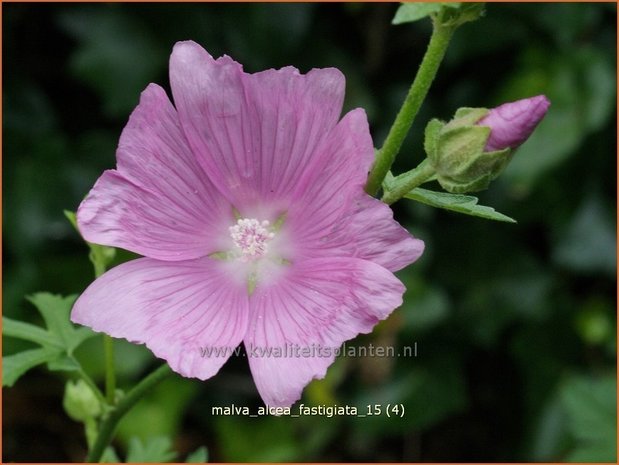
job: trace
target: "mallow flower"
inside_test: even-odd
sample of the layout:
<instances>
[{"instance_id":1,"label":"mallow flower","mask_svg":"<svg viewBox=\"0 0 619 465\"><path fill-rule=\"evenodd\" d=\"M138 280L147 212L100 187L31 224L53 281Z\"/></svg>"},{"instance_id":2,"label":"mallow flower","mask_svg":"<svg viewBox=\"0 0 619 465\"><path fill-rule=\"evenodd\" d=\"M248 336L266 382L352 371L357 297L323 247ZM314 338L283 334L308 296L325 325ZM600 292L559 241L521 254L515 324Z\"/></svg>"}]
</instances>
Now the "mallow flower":
<instances>
[{"instance_id":1,"label":"mallow flower","mask_svg":"<svg viewBox=\"0 0 619 465\"><path fill-rule=\"evenodd\" d=\"M313 379L323 377L335 356L335 348L360 333L367 333L401 304L404 287L393 273L418 259L425 245L394 221L391 209L363 192L374 151L365 111L355 108L339 120L344 94L344 76L336 69L314 69L304 75L292 67L249 74L227 55L216 60L195 42L177 42L170 59L170 79L174 106L162 88L154 84L147 86L120 137L116 169L104 172L77 210L80 233L90 242L128 249L145 257L116 266L93 282L75 302L71 320L116 337L143 344L183 376L205 380L215 375L241 341L246 347L251 372L263 401L270 406L288 406L300 398L303 388Z\"/></svg>"}]
</instances>

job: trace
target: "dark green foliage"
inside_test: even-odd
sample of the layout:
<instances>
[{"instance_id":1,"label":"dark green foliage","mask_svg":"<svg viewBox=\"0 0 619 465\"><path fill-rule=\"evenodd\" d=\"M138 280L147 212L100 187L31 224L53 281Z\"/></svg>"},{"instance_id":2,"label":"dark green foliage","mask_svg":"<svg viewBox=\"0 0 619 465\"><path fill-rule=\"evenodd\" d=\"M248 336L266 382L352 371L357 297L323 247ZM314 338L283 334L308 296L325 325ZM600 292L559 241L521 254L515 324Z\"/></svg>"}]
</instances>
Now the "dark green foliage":
<instances>
[{"instance_id":1,"label":"dark green foliage","mask_svg":"<svg viewBox=\"0 0 619 465\"><path fill-rule=\"evenodd\" d=\"M488 107L545 92L553 105L532 138L519 149L506 171L478 200L519 221L513 225L454 214L405 199L393 206L398 220L426 242L426 252L419 262L398 274L408 288L405 304L372 334L360 337L350 345L394 345L397 353L417 344L417 357L339 359L324 380L310 384L302 401L309 405L404 404L405 417L213 417L210 407L235 404L256 410L260 403L245 357L234 358L209 382L175 378L161 385L124 420L115 446L118 456L138 460L184 458L205 444L213 461L350 461L615 461L616 261L616 75L616 7L612 4L488 4L483 18L458 30L439 74L393 169L394 175L413 169L423 158L423 131L430 118L448 119L458 107ZM3 316L40 325L40 320L22 296L42 291L67 295L81 292L93 277L87 248L63 216L63 210L74 210L102 171L113 167L117 139L142 89L151 81L168 88L167 57L175 41L193 38L214 55L230 54L250 72L293 64L304 72L314 67L337 66L347 77L346 109L361 106L368 111L375 146L380 147L417 68L429 36L429 19L391 26L397 4L105 4L3 4L3 256ZM62 403L62 390L52 388L63 373L34 369L4 392L4 461L83 461L85 444L69 418L46 421ZM121 389L130 386L155 364L148 350L121 341L116 350ZM83 343L74 353L97 383L102 381L101 344L96 337ZM31 342L6 337L4 355L35 349ZM46 383L51 387L44 408L30 409ZM55 348L42 331L33 331L29 340ZM114 264L133 257L119 250ZM49 361L41 354L30 365ZM207 460L200 451L190 461ZM34 442L46 447L20 448Z\"/></svg>"}]
</instances>

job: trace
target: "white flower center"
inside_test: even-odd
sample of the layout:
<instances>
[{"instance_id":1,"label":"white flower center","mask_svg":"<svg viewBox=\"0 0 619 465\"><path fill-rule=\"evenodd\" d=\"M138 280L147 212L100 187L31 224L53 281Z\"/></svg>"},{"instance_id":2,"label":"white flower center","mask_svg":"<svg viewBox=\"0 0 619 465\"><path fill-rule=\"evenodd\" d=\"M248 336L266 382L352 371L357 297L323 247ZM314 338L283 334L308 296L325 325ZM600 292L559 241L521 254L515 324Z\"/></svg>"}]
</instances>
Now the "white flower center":
<instances>
[{"instance_id":1,"label":"white flower center","mask_svg":"<svg viewBox=\"0 0 619 465\"><path fill-rule=\"evenodd\" d=\"M268 242L276 235L269 230L270 223L266 220L261 222L256 219L242 218L238 220L236 225L230 227L229 231L235 245L241 253L241 260L248 261L263 257L268 252Z\"/></svg>"}]
</instances>

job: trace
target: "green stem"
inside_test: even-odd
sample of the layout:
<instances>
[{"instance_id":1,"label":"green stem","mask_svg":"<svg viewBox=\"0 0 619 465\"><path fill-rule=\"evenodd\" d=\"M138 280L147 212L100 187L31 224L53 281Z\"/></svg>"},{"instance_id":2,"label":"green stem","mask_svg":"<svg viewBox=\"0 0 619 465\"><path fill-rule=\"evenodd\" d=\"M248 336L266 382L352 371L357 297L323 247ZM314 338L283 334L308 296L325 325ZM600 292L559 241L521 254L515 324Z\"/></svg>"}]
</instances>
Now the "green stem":
<instances>
[{"instance_id":1,"label":"green stem","mask_svg":"<svg viewBox=\"0 0 619 465\"><path fill-rule=\"evenodd\" d=\"M162 381L168 376L173 373L167 364L160 367L150 374L139 383L122 398L109 414L102 422L95 442L87 457L87 462L92 463L99 462L106 448L110 443L117 425L123 417L149 390Z\"/></svg>"},{"instance_id":2,"label":"green stem","mask_svg":"<svg viewBox=\"0 0 619 465\"><path fill-rule=\"evenodd\" d=\"M430 160L426 158L414 169L396 178L396 187L390 190L385 191L381 200L385 203L389 205L400 199L413 189L418 186L426 182L431 180L436 173L434 168L430 162Z\"/></svg>"},{"instance_id":3,"label":"green stem","mask_svg":"<svg viewBox=\"0 0 619 465\"><path fill-rule=\"evenodd\" d=\"M114 361L114 354L113 339L109 336L103 333L103 340L105 360L105 388L107 401L109 405L114 405L115 401L116 381Z\"/></svg>"},{"instance_id":4,"label":"green stem","mask_svg":"<svg viewBox=\"0 0 619 465\"><path fill-rule=\"evenodd\" d=\"M109 336L103 333L103 344L105 364L105 389L107 402L110 406L115 404L116 379L114 357L114 348L113 339ZM106 270L105 262L103 258L93 250L91 253L91 259L94 265L95 278L98 278L104 274Z\"/></svg>"},{"instance_id":5,"label":"green stem","mask_svg":"<svg viewBox=\"0 0 619 465\"><path fill-rule=\"evenodd\" d=\"M376 195L387 173L390 169L400 149L403 142L409 131L435 77L438 69L443 59L451 38L456 27L441 25L436 19L433 23L433 32L427 49L414 80L399 112L389 132L381 149L377 151L375 162L369 175L365 190L369 195Z\"/></svg>"}]
</instances>

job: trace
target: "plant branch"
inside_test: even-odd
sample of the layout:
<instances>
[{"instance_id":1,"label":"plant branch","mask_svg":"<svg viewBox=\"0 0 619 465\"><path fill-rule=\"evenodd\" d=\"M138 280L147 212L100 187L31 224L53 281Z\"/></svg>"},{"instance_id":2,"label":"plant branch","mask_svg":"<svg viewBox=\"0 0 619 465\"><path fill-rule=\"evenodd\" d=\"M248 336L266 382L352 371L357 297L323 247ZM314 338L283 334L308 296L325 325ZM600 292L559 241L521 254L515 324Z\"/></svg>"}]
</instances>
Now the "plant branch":
<instances>
[{"instance_id":1,"label":"plant branch","mask_svg":"<svg viewBox=\"0 0 619 465\"><path fill-rule=\"evenodd\" d=\"M377 152L375 162L369 175L365 190L369 195L376 195L387 173L390 169L404 141L424 100L440 66L456 26L444 25L434 19L432 35L427 49L414 80L399 112L388 134L382 147Z\"/></svg>"},{"instance_id":2,"label":"plant branch","mask_svg":"<svg viewBox=\"0 0 619 465\"><path fill-rule=\"evenodd\" d=\"M426 182L432 180L435 174L435 170L429 159L426 158L414 169L397 177L394 189L386 190L381 200L385 203L389 205L400 199L413 189Z\"/></svg>"},{"instance_id":3,"label":"plant branch","mask_svg":"<svg viewBox=\"0 0 619 465\"><path fill-rule=\"evenodd\" d=\"M150 374L139 383L122 398L103 421L100 426L98 434L95 442L87 457L87 462L92 463L99 462L106 448L110 443L117 425L127 412L129 412L138 401L142 399L147 392L166 378L173 373L168 365L164 364Z\"/></svg>"}]
</instances>

